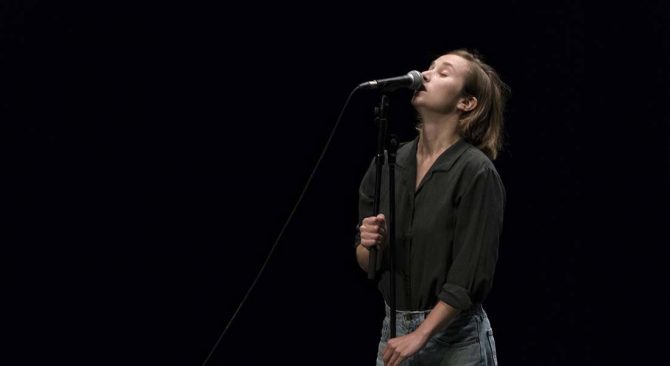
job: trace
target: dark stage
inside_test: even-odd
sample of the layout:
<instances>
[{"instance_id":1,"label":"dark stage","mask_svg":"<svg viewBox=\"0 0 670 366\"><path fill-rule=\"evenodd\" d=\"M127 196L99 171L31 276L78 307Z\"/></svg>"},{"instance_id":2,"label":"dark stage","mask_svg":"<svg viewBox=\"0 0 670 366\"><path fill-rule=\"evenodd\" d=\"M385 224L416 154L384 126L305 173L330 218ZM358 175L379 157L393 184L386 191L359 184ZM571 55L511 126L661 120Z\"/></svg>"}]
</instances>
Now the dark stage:
<instances>
[{"instance_id":1,"label":"dark stage","mask_svg":"<svg viewBox=\"0 0 670 366\"><path fill-rule=\"evenodd\" d=\"M600 7L575 2L442 3L378 8L339 4L287 5L185 3L71 3L28 1L4 5L0 17L0 71L5 227L7 328L17 364L158 365L201 365L253 281L309 177L348 94L359 83L425 69L436 56L456 48L477 49L513 90L506 113L506 146L495 165L505 185L508 199L493 290L484 304L493 326L500 365L605 365L604 357L639 365L660 359L662 325L667 258L660 250L669 243L667 229L670 156L669 111L670 11L664 2ZM361 91L353 97L318 171L260 280L207 365L372 365L383 315L382 298L357 265L352 247L355 233L358 185L374 154L376 138L372 112L379 94ZM404 141L415 138L415 117L408 89L391 93L390 129Z\"/></svg>"}]
</instances>

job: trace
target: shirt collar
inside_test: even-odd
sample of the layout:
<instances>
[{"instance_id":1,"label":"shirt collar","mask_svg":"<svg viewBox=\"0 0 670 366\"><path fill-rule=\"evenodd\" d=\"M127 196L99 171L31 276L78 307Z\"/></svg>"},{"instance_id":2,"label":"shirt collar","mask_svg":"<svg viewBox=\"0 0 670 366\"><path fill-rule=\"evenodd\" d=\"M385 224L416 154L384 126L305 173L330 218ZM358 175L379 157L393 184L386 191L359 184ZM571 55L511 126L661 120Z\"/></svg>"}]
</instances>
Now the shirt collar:
<instances>
[{"instance_id":1,"label":"shirt collar","mask_svg":"<svg viewBox=\"0 0 670 366\"><path fill-rule=\"evenodd\" d=\"M438 170L443 171L448 171L459 157L472 146L472 145L463 138L461 138L444 151L436 160L430 170L434 171ZM396 161L396 165L401 168L416 170L417 161L416 160L416 155L419 137L418 134L414 139L406 144L404 149L399 149Z\"/></svg>"}]
</instances>

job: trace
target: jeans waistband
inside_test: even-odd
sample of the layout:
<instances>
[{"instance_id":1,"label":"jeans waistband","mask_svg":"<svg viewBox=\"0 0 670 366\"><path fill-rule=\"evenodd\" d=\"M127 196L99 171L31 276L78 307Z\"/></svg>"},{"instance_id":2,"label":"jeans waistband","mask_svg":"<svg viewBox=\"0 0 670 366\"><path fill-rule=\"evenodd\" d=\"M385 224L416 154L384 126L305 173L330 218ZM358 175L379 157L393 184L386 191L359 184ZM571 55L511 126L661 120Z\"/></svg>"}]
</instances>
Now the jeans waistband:
<instances>
[{"instance_id":1,"label":"jeans waistband","mask_svg":"<svg viewBox=\"0 0 670 366\"><path fill-rule=\"evenodd\" d=\"M460 312L461 315L470 314L477 314L481 315L485 314L483 307L481 303L477 303L472 305L469 309ZM401 315L406 315L425 316L429 314L432 309L426 310L411 311L403 310L396 310L396 314ZM385 301L385 314L388 316L390 313L390 307Z\"/></svg>"}]
</instances>

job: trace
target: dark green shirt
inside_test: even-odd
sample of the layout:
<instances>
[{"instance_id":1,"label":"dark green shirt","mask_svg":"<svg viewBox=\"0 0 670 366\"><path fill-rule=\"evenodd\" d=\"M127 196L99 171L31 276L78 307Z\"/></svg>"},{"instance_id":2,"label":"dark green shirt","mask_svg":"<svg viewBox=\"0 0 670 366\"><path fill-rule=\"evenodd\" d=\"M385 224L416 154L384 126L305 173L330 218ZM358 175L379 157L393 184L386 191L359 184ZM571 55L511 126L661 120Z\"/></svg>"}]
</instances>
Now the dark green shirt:
<instances>
[{"instance_id":1,"label":"dark green shirt","mask_svg":"<svg viewBox=\"0 0 670 366\"><path fill-rule=\"evenodd\" d=\"M465 310L477 303L482 303L491 290L498 253L499 240L503 225L503 215L506 197L505 189L492 161L480 150L462 139L451 146L438 157L416 190L417 161L416 156L418 137L401 145L397 152L396 172L396 304L398 310L431 310L439 299L458 309ZM375 168L374 159L360 184L359 197L359 226L363 218L374 215L373 210ZM380 261L379 280L378 286L386 303L390 303L390 290L389 251L385 250ZM380 210L389 220L388 183L388 166L386 161L383 169L382 180ZM361 240L357 229L356 244Z\"/></svg>"}]
</instances>

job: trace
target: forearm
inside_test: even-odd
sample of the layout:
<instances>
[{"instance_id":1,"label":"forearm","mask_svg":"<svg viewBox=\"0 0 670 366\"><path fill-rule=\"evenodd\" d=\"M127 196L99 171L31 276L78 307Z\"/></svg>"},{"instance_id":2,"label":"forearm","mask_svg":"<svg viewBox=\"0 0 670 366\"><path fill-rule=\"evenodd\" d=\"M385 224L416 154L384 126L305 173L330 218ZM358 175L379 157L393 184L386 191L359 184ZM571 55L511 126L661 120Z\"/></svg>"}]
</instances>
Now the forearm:
<instances>
[{"instance_id":1,"label":"forearm","mask_svg":"<svg viewBox=\"0 0 670 366\"><path fill-rule=\"evenodd\" d=\"M359 266L366 272L368 271L369 255L370 251L365 248L364 246L359 244L356 248L356 255Z\"/></svg>"},{"instance_id":2,"label":"forearm","mask_svg":"<svg viewBox=\"0 0 670 366\"><path fill-rule=\"evenodd\" d=\"M438 302L416 331L418 333L427 340L435 334L448 326L448 325L461 311L438 299Z\"/></svg>"}]
</instances>

